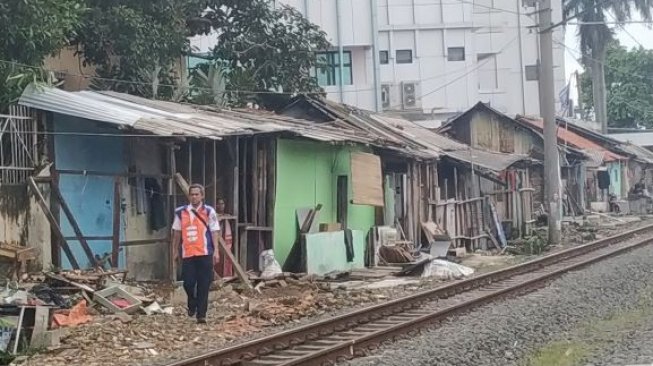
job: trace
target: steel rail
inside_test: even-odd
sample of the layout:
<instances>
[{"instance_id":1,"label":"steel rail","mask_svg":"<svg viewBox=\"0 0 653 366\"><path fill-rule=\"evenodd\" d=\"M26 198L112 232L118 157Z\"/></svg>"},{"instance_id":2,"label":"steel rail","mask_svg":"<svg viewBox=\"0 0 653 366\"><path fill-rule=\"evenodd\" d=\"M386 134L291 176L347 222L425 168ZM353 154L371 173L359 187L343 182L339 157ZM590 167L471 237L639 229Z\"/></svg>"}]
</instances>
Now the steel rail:
<instances>
[{"instance_id":1,"label":"steel rail","mask_svg":"<svg viewBox=\"0 0 653 366\"><path fill-rule=\"evenodd\" d=\"M652 242L653 236L630 245L626 245L599 255L591 255L594 252L653 231L652 224L603 239L557 252L523 263L393 300L281 332L187 359L171 363L166 366L227 365L245 364L258 365L290 365L318 364L341 357L351 357L356 353L362 353L366 347L374 346L381 340L466 310L503 296L538 285L555 276ZM439 309L419 309L429 302L444 300L476 291L487 291L491 293ZM512 286L505 287L506 283L512 283L520 276L528 278ZM574 262L560 267L565 260ZM589 254L592 258L582 259ZM276 357L273 352L281 352Z\"/></svg>"}]
</instances>

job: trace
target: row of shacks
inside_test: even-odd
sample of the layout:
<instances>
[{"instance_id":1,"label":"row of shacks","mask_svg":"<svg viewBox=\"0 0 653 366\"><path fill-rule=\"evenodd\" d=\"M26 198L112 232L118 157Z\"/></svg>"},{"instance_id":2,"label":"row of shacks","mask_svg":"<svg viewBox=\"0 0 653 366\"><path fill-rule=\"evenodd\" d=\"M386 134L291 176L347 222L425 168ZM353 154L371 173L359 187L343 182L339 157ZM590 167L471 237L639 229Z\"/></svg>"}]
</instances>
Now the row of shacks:
<instances>
[{"instance_id":1,"label":"row of shacks","mask_svg":"<svg viewBox=\"0 0 653 366\"><path fill-rule=\"evenodd\" d=\"M379 264L375 251L383 244L407 244L415 251L432 243L443 231L451 238L451 247L472 250L504 246L508 238L529 235L534 223L534 209L542 202L541 127L536 120L510 118L481 104L447 124L439 134L405 120L362 111L315 97L299 96L277 113L254 110L226 110L150 100L119 93L86 91L68 92L49 87L30 86L9 114L0 118L0 242L38 248L42 267L83 268L103 263L126 270L136 280L172 278L174 274L169 232L174 208L187 203L178 179L205 185L207 204L214 205L222 199L227 207L219 213L224 234L242 268L258 271L260 253L273 248L277 260L291 270L321 274ZM605 197L597 184L602 169L631 181L645 173L652 159L643 152L625 151L623 146L586 131L576 131L571 124L560 133L561 166L574 213ZM625 190L627 185L610 182L610 190Z\"/></svg>"}]
</instances>

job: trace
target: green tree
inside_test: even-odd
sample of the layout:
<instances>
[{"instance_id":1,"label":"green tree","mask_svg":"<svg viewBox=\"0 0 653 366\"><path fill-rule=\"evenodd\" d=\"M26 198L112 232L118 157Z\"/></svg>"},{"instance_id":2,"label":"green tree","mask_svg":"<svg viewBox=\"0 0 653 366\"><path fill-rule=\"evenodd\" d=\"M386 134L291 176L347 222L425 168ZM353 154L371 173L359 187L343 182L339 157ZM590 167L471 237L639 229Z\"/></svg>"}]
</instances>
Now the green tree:
<instances>
[{"instance_id":1,"label":"green tree","mask_svg":"<svg viewBox=\"0 0 653 366\"><path fill-rule=\"evenodd\" d=\"M614 38L614 34L607 24L607 22L614 19L621 22L631 19L634 10L645 20L651 20L651 10L653 6L653 0L563 0L563 19L576 18L582 24L578 26L578 32L583 59L583 63L588 67L591 73L593 102L596 118L602 125L603 133L607 132L607 122L608 124L605 71L603 65L606 58L606 51L609 44Z\"/></svg>"},{"instance_id":2,"label":"green tree","mask_svg":"<svg viewBox=\"0 0 653 366\"><path fill-rule=\"evenodd\" d=\"M653 51L640 48L629 50L613 41L606 50L605 69L605 74L607 98L607 116L611 127L637 127L641 125L651 128L653 127ZM592 83L589 70L581 76L581 100L586 112L593 110L594 103Z\"/></svg>"},{"instance_id":3,"label":"green tree","mask_svg":"<svg viewBox=\"0 0 653 366\"><path fill-rule=\"evenodd\" d=\"M187 22L188 18L201 12L202 5L200 0L86 0L90 9L83 18L76 41L81 45L80 49L85 63L95 66L98 76L104 79L94 79L94 85L99 88L142 95L150 97L171 96L173 92L172 87L158 87L162 84L172 84L178 71L173 68L183 52L187 52L189 48L187 37L189 33Z\"/></svg>"},{"instance_id":4,"label":"green tree","mask_svg":"<svg viewBox=\"0 0 653 366\"><path fill-rule=\"evenodd\" d=\"M273 8L268 0L177 0L87 0L90 8L83 20L77 40L80 44L85 62L95 65L102 80L95 81L95 87L154 97L181 99L180 90L187 90L187 100L202 103L212 99L238 106L252 101L265 106L273 106L279 96L265 94L265 92L321 91L310 71L316 66L315 51L329 48L325 33L291 7ZM191 54L188 36L211 33L217 36L217 45L213 51L214 64L211 68L203 67L188 79L182 75L178 62L183 54ZM224 82L224 89L216 92L208 78L220 75ZM209 70L220 70L210 75ZM255 91L260 93L246 93L242 91Z\"/></svg>"},{"instance_id":5,"label":"green tree","mask_svg":"<svg viewBox=\"0 0 653 366\"><path fill-rule=\"evenodd\" d=\"M4 111L9 104L14 102L20 95L27 84L34 81L48 79L50 74L39 68L47 56L61 49L75 33L76 28L84 11L83 0L26 0L22 1L12 0L10 1L0 1L0 30L4 33L0 37L0 95L0 112Z\"/></svg>"},{"instance_id":6,"label":"green tree","mask_svg":"<svg viewBox=\"0 0 653 366\"><path fill-rule=\"evenodd\" d=\"M219 64L225 66L226 88L231 102L240 105L250 101L266 107L273 108L289 97L289 94L279 95L265 92L277 91L288 93L301 91L322 92L311 72L318 66L315 52L331 47L324 32L301 15L295 8L284 6L274 9L268 0L216 0L209 3L208 9L203 15L217 35L217 45L213 51L214 57ZM208 28L200 29L200 32L206 32ZM253 90L259 93L246 93Z\"/></svg>"}]
</instances>

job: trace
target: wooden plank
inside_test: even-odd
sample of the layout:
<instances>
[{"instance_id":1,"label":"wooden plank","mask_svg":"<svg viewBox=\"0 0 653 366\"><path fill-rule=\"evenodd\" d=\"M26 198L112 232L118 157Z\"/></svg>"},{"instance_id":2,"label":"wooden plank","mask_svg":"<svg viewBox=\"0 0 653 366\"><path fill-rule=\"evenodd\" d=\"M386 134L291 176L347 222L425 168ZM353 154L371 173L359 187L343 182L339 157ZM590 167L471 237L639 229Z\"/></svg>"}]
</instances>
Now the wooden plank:
<instances>
[{"instance_id":1,"label":"wooden plank","mask_svg":"<svg viewBox=\"0 0 653 366\"><path fill-rule=\"evenodd\" d=\"M111 262L112 267L118 267L118 262L120 246L120 230L121 222L120 218L121 212L121 199L120 186L121 182L119 177L114 177L114 184L113 205L112 209L113 213L112 217L113 219L112 223L113 227L112 233L113 237L112 242L112 264Z\"/></svg>"},{"instance_id":2,"label":"wooden plank","mask_svg":"<svg viewBox=\"0 0 653 366\"><path fill-rule=\"evenodd\" d=\"M249 140L246 139L243 143L243 151L241 172L242 176L242 181L239 186L241 187L242 191L242 205L239 205L243 208L243 212L242 219L246 222L252 222L250 219L248 205L247 183L248 177L247 175L248 171L248 152L247 148Z\"/></svg>"},{"instance_id":3,"label":"wooden plank","mask_svg":"<svg viewBox=\"0 0 653 366\"><path fill-rule=\"evenodd\" d=\"M164 174L153 174L131 173L113 173L97 171L89 170L79 170L63 169L59 169L56 171L60 174L76 175L91 176L95 176L114 177L116 176L132 178L156 178L161 179L170 178L170 175Z\"/></svg>"},{"instance_id":4,"label":"wooden plank","mask_svg":"<svg viewBox=\"0 0 653 366\"><path fill-rule=\"evenodd\" d=\"M70 248L63 234L61 229L56 220L54 216L50 210L41 192L33 178L34 177L28 177L28 184L33 193L36 197L37 201L44 212L53 232L56 236L58 240L58 244L66 255L71 265L75 269L80 269L79 265Z\"/></svg>"},{"instance_id":5,"label":"wooden plank","mask_svg":"<svg viewBox=\"0 0 653 366\"><path fill-rule=\"evenodd\" d=\"M23 325L25 313L25 306L21 306L21 308L15 336L15 340L12 354L17 354L18 348L20 341L20 336Z\"/></svg>"},{"instance_id":6,"label":"wooden plank","mask_svg":"<svg viewBox=\"0 0 653 366\"><path fill-rule=\"evenodd\" d=\"M43 306L35 306L35 321L31 336L30 345L31 348L37 348L46 347L50 345L44 344L43 334L48 330L49 324L49 318L50 308Z\"/></svg>"},{"instance_id":7,"label":"wooden plank","mask_svg":"<svg viewBox=\"0 0 653 366\"><path fill-rule=\"evenodd\" d=\"M54 195L63 211L74 232L75 232L76 238L79 242L90 264L95 267L96 265L96 261L94 255L75 218L71 210L63 196L57 185L51 185L51 191Z\"/></svg>"},{"instance_id":8,"label":"wooden plank","mask_svg":"<svg viewBox=\"0 0 653 366\"><path fill-rule=\"evenodd\" d=\"M240 264L243 268L247 268L247 255L248 235L247 230L242 230L239 235L240 235L239 246L239 260Z\"/></svg>"},{"instance_id":9,"label":"wooden plank","mask_svg":"<svg viewBox=\"0 0 653 366\"><path fill-rule=\"evenodd\" d=\"M238 229L239 213L239 166L240 162L239 157L239 139L237 136L234 140L234 149L232 158L233 164L232 190L233 194L232 201L232 213L235 217L236 221L234 227L232 231L233 238L233 242L239 245L234 250L238 255L238 259L242 264L242 259L240 255L240 234Z\"/></svg>"},{"instance_id":10,"label":"wooden plank","mask_svg":"<svg viewBox=\"0 0 653 366\"><path fill-rule=\"evenodd\" d=\"M268 171L267 200L267 216L266 225L270 226L274 226L274 215L276 196L276 139L272 139L270 142L268 158Z\"/></svg>"},{"instance_id":11,"label":"wooden plank","mask_svg":"<svg viewBox=\"0 0 653 366\"><path fill-rule=\"evenodd\" d=\"M254 136L251 148L251 152L252 160L250 169L251 173L250 177L251 183L251 192L252 196L251 203L251 220L249 221L257 225L259 224L258 215L259 186L258 163L259 165L258 148L258 138Z\"/></svg>"},{"instance_id":12,"label":"wooden plank","mask_svg":"<svg viewBox=\"0 0 653 366\"><path fill-rule=\"evenodd\" d=\"M167 242L170 240L167 238L154 238L150 239L142 239L125 241L121 241L120 244L121 247L132 246L147 245L163 243Z\"/></svg>"},{"instance_id":13,"label":"wooden plank","mask_svg":"<svg viewBox=\"0 0 653 366\"><path fill-rule=\"evenodd\" d=\"M362 153L358 152L351 155L351 166L352 202L355 204L369 205L382 207L384 206L383 183L380 157L376 155L367 153Z\"/></svg>"}]
</instances>

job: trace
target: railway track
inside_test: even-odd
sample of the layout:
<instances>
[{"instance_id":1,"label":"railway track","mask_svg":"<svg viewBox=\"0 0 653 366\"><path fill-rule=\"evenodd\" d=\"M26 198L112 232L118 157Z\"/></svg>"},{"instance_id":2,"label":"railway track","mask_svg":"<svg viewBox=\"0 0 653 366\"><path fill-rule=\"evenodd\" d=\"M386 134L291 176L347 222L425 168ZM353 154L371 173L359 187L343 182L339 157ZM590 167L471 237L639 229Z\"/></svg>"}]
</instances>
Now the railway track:
<instances>
[{"instance_id":1,"label":"railway track","mask_svg":"<svg viewBox=\"0 0 653 366\"><path fill-rule=\"evenodd\" d=\"M645 245L653 244L653 224L617 235L555 253L527 262L393 300L240 344L169 364L168 366L220 366L225 365L268 366L315 365L327 364L363 355L383 342L441 321L453 315L464 312L500 298L530 291L544 286L552 279L565 273Z\"/></svg>"}]
</instances>

